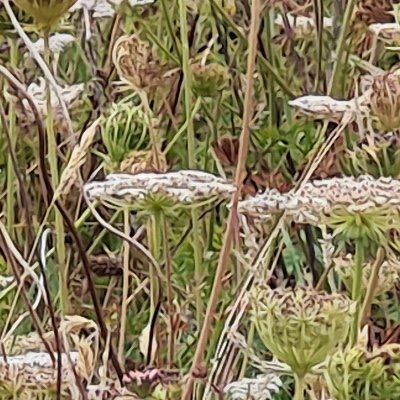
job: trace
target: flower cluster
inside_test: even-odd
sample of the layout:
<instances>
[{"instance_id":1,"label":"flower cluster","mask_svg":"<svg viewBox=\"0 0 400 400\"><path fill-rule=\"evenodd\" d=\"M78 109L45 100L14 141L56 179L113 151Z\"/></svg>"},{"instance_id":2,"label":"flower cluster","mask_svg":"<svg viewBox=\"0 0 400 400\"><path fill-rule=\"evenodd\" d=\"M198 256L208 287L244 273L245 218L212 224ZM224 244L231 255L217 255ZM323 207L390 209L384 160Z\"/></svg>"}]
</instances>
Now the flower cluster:
<instances>
[{"instance_id":1,"label":"flower cluster","mask_svg":"<svg viewBox=\"0 0 400 400\"><path fill-rule=\"evenodd\" d=\"M274 189L265 191L264 193L239 203L239 212L247 214L267 218L274 214L285 212L287 217L298 223L308 223L316 225L328 223L328 218L337 216L344 213L365 215L375 213L382 215L388 210L395 212L400 212L400 181L394 179L383 177L376 179L370 176L366 175L357 178L351 177L324 179L306 183L298 190L294 189L286 193L281 193ZM332 218L330 222L336 222Z\"/></svg>"},{"instance_id":2,"label":"flower cluster","mask_svg":"<svg viewBox=\"0 0 400 400\"><path fill-rule=\"evenodd\" d=\"M84 189L90 200L98 200L118 206L136 207L141 202L158 196L169 200L175 203L187 205L197 204L210 201L214 199L228 199L235 190L235 186L223 179L202 171L190 170L182 170L177 172L157 173L121 174L109 174L104 181L91 182L84 185Z\"/></svg>"},{"instance_id":3,"label":"flower cluster","mask_svg":"<svg viewBox=\"0 0 400 400\"><path fill-rule=\"evenodd\" d=\"M323 362L327 355L340 343L346 339L354 310L353 303L345 296L337 293L329 294L299 287L294 289L282 289L256 288L252 298L252 310L256 328L263 343L279 360L289 365L294 373L303 376L319 363Z\"/></svg>"}]
</instances>

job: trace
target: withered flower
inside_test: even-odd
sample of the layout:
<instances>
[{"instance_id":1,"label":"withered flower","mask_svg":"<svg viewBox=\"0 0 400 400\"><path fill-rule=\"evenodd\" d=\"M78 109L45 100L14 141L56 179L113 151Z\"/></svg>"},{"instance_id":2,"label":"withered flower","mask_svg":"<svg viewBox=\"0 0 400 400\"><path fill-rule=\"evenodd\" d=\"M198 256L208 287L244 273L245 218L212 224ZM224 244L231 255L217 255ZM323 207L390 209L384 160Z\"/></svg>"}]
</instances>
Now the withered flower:
<instances>
[{"instance_id":1,"label":"withered flower","mask_svg":"<svg viewBox=\"0 0 400 400\"><path fill-rule=\"evenodd\" d=\"M300 287L293 289L272 289L264 287L255 289L252 299L252 310L254 322L259 335L264 344L272 353L277 358L291 367L292 371L298 376L303 377L315 366L324 361L328 354L334 350L337 345L345 340L348 334L354 310L354 303L345 296L337 293L330 294Z\"/></svg>"},{"instance_id":2,"label":"withered flower","mask_svg":"<svg viewBox=\"0 0 400 400\"><path fill-rule=\"evenodd\" d=\"M400 128L400 74L396 73L388 73L382 75L376 76L372 82L371 91L370 103L372 115L376 118L381 129L387 131L393 131Z\"/></svg>"},{"instance_id":3,"label":"withered flower","mask_svg":"<svg viewBox=\"0 0 400 400\"><path fill-rule=\"evenodd\" d=\"M342 121L345 116L349 118L349 120L354 120L359 115L363 115L369 112L368 103L369 98L365 93L365 95L348 100L337 100L329 96L324 96L308 95L296 98L288 102L291 107L295 108L300 116L332 121L338 123Z\"/></svg>"},{"instance_id":4,"label":"withered flower","mask_svg":"<svg viewBox=\"0 0 400 400\"><path fill-rule=\"evenodd\" d=\"M193 77L193 90L196 95L204 97L212 97L216 95L226 86L228 79L228 75L227 68L221 65L216 63L212 63L204 65L200 63L196 63L191 66Z\"/></svg>"},{"instance_id":5,"label":"withered flower","mask_svg":"<svg viewBox=\"0 0 400 400\"><path fill-rule=\"evenodd\" d=\"M114 46L112 55L114 64L121 79L131 85L135 90L153 89L167 84L170 80L165 66L161 64L149 43L140 39L137 35L124 35L118 39Z\"/></svg>"}]
</instances>

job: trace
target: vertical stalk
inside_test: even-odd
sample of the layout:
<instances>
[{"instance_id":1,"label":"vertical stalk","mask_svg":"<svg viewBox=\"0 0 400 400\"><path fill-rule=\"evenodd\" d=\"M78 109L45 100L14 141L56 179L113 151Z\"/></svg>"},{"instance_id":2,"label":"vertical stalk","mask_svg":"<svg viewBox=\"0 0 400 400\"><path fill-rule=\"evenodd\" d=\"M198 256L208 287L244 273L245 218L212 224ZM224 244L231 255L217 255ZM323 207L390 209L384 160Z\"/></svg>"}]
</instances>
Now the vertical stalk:
<instances>
[{"instance_id":1,"label":"vertical stalk","mask_svg":"<svg viewBox=\"0 0 400 400\"><path fill-rule=\"evenodd\" d=\"M162 244L159 230L160 226L160 218L159 211L154 211L150 216L148 223L148 235L150 243L150 248L153 255L156 261L159 262L161 259L161 254L160 249ZM157 271L151 267L149 272L150 286L151 286L150 291L151 292L150 297L150 315L154 314L158 302L159 292L159 281L157 275Z\"/></svg>"},{"instance_id":2,"label":"vertical stalk","mask_svg":"<svg viewBox=\"0 0 400 400\"><path fill-rule=\"evenodd\" d=\"M7 229L11 237L14 238L14 232L13 228L15 220L14 204L15 196L15 181L16 181L14 169L12 163L12 158L11 153L15 148L17 138L16 125L16 111L14 102L10 102L8 115L10 139L12 148L9 153L7 159L7 187L6 210ZM9 41L10 45L10 64L12 68L16 68L17 64L18 50L16 41L12 39Z\"/></svg>"},{"instance_id":3,"label":"vertical stalk","mask_svg":"<svg viewBox=\"0 0 400 400\"><path fill-rule=\"evenodd\" d=\"M295 382L295 389L294 400L304 400L304 394L305 386L304 377L299 375L296 373L294 374Z\"/></svg>"},{"instance_id":4,"label":"vertical stalk","mask_svg":"<svg viewBox=\"0 0 400 400\"><path fill-rule=\"evenodd\" d=\"M346 65L343 65L343 57L345 53L345 48L347 37L349 31L351 19L356 4L356 0L349 0L347 3L339 37L334 66L332 75L328 90L329 95L337 96L341 95L339 88L339 81L342 75L343 69Z\"/></svg>"},{"instance_id":5,"label":"vertical stalk","mask_svg":"<svg viewBox=\"0 0 400 400\"><path fill-rule=\"evenodd\" d=\"M353 321L352 330L351 340L353 345L357 342L358 338L359 329L360 321L360 313L362 297L362 285L363 271L364 251L364 247L362 239L357 239L355 245L355 262L353 274L352 291L352 300L356 302L356 310Z\"/></svg>"},{"instance_id":6,"label":"vertical stalk","mask_svg":"<svg viewBox=\"0 0 400 400\"><path fill-rule=\"evenodd\" d=\"M122 367L124 367L124 357L126 325L127 315L127 304L129 288L129 273L130 251L130 246L129 242L125 240L123 243L123 288L121 308L121 320L119 340L118 355L119 362ZM125 235L129 236L130 229L129 216L129 211L126 207L123 214L124 216L124 231Z\"/></svg>"},{"instance_id":7,"label":"vertical stalk","mask_svg":"<svg viewBox=\"0 0 400 400\"><path fill-rule=\"evenodd\" d=\"M192 77L189 59L189 49L187 23L187 13L186 6L187 2L184 0L179 0L179 13L180 25L182 64L184 79L185 117L186 115L187 132L188 168L192 169L196 168L195 143L195 138L193 122L191 117L192 83ZM201 296L201 288L204 275L203 266L201 258L201 244L199 238L199 233L198 212L194 208L191 213L191 220L193 228L192 235L194 255L195 280L196 286L195 293L196 299L196 319L199 327L201 323L203 314L203 304Z\"/></svg>"},{"instance_id":8,"label":"vertical stalk","mask_svg":"<svg viewBox=\"0 0 400 400\"><path fill-rule=\"evenodd\" d=\"M168 350L168 354L167 363L168 368L172 368L175 356L175 339L173 310L173 299L172 276L172 264L171 255L169 247L169 235L167 222L164 215L161 215L162 223L161 225L163 230L164 252L165 261L166 269L166 284L167 286L166 291L168 308L169 324Z\"/></svg>"},{"instance_id":9,"label":"vertical stalk","mask_svg":"<svg viewBox=\"0 0 400 400\"><path fill-rule=\"evenodd\" d=\"M370 314L372 303L375 297L375 293L378 282L380 269L384 261L385 256L385 252L383 248L379 248L377 254L376 259L371 268L371 272L366 292L361 311L361 319L360 317L361 325L361 329L367 322Z\"/></svg>"},{"instance_id":10,"label":"vertical stalk","mask_svg":"<svg viewBox=\"0 0 400 400\"><path fill-rule=\"evenodd\" d=\"M67 281L68 271L66 263L66 256L65 243L64 241L65 235L62 216L58 210L55 210L56 249L57 266L59 271L60 299L61 310L63 314L69 313L70 307L68 295L68 288ZM59 181L59 177L57 151L57 144L54 129L54 125L52 109L50 84L48 80L46 80L46 93L47 107L46 126L48 146L48 154L53 190L57 189ZM48 66L50 66L49 32L47 30L44 34L44 49L45 61Z\"/></svg>"}]
</instances>

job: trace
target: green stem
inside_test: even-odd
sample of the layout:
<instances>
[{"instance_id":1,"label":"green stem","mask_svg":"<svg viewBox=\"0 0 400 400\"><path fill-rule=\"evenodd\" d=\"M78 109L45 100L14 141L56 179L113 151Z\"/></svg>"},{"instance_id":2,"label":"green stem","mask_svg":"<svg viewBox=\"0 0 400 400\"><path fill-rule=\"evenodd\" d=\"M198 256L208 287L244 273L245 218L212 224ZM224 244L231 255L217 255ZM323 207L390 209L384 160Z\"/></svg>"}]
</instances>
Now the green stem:
<instances>
[{"instance_id":1,"label":"green stem","mask_svg":"<svg viewBox=\"0 0 400 400\"><path fill-rule=\"evenodd\" d=\"M6 205L7 229L11 237L14 238L14 232L13 230L15 219L14 203L15 199L15 172L12 164L11 149L8 154L7 163L7 192ZM16 142L17 138L16 125L16 113L15 104L12 102L10 102L9 107L8 117L9 121L9 129L11 140L11 146L15 149ZM18 48L15 40L10 40L10 62L11 68L16 68L17 66Z\"/></svg>"},{"instance_id":2,"label":"green stem","mask_svg":"<svg viewBox=\"0 0 400 400\"><path fill-rule=\"evenodd\" d=\"M56 249L57 262L59 274L60 296L61 310L63 314L69 313L70 307L68 295L68 271L66 263L65 235L62 216L58 210L55 210ZM48 145L48 156L53 189L56 190L59 182L59 177L57 151L57 144L54 129L54 125L51 100L51 94L50 83L46 80L46 93L47 107L46 126ZM45 61L48 66L50 66L49 32L45 32L44 37L44 45Z\"/></svg>"},{"instance_id":3,"label":"green stem","mask_svg":"<svg viewBox=\"0 0 400 400\"><path fill-rule=\"evenodd\" d=\"M294 400L304 400L304 396L305 384L304 377L300 376L297 374L294 375L295 381L295 389Z\"/></svg>"},{"instance_id":4,"label":"green stem","mask_svg":"<svg viewBox=\"0 0 400 400\"><path fill-rule=\"evenodd\" d=\"M195 136L193 123L191 106L192 96L192 77L189 59L189 49L187 23L187 13L186 6L187 2L184 0L179 0L179 13L180 23L182 66L184 76L185 112L187 127L187 138L188 166L190 170L196 168L195 141ZM198 326L201 324L203 312L203 304L201 296L201 288L204 276L203 265L201 261L201 244L199 238L199 233L198 212L194 208L191 213L191 217L193 229L193 234L194 262L196 291L196 315Z\"/></svg>"},{"instance_id":5,"label":"green stem","mask_svg":"<svg viewBox=\"0 0 400 400\"><path fill-rule=\"evenodd\" d=\"M363 272L364 250L364 246L362 240L358 238L355 245L355 262L353 274L352 291L352 300L356 302L356 309L353 321L352 332L351 340L353 345L357 342L358 338L359 329L360 323L360 313L362 298L362 290Z\"/></svg>"},{"instance_id":6,"label":"green stem","mask_svg":"<svg viewBox=\"0 0 400 400\"><path fill-rule=\"evenodd\" d=\"M130 244L126 241L124 241L123 246L123 289L121 307L121 320L119 340L118 349L118 358L121 366L124 366L124 355L126 330L127 312L128 301L129 285L129 273L130 251ZM128 236L130 231L129 216L129 210L124 208L124 233Z\"/></svg>"},{"instance_id":7,"label":"green stem","mask_svg":"<svg viewBox=\"0 0 400 400\"><path fill-rule=\"evenodd\" d=\"M192 169L195 165L195 139L193 121L191 117L192 82L192 76L189 61L189 49L187 23L186 6L187 2L184 0L179 0L179 6L180 28L182 51L182 66L184 77L184 83L185 113L187 125L187 139L188 161L188 167Z\"/></svg>"},{"instance_id":8,"label":"green stem","mask_svg":"<svg viewBox=\"0 0 400 400\"><path fill-rule=\"evenodd\" d=\"M343 57L345 53L346 43L347 36L349 31L351 19L356 4L356 0L349 0L347 3L343 20L337 48L334 66L328 92L329 95L338 96L343 94L339 89L339 84L342 73L345 66L343 62Z\"/></svg>"},{"instance_id":9,"label":"green stem","mask_svg":"<svg viewBox=\"0 0 400 400\"><path fill-rule=\"evenodd\" d=\"M150 216L148 227L148 233L151 246L151 251L156 261L159 262L162 257L162 251L160 251L162 248L162 242L160 228L161 219L158 211L154 211ZM151 266L149 273L150 283L151 288L150 289L151 294L150 297L151 302L150 311L150 315L153 315L155 309L158 302L159 292L159 280L157 275L157 271Z\"/></svg>"},{"instance_id":10,"label":"green stem","mask_svg":"<svg viewBox=\"0 0 400 400\"><path fill-rule=\"evenodd\" d=\"M161 6L164 16L167 25L168 31L172 39L177 53L178 53L178 57L180 57L180 51L179 42L175 34L175 30L172 23L169 11L168 12L168 7L171 7L170 2L168 2L168 6L166 0L161 0Z\"/></svg>"}]
</instances>

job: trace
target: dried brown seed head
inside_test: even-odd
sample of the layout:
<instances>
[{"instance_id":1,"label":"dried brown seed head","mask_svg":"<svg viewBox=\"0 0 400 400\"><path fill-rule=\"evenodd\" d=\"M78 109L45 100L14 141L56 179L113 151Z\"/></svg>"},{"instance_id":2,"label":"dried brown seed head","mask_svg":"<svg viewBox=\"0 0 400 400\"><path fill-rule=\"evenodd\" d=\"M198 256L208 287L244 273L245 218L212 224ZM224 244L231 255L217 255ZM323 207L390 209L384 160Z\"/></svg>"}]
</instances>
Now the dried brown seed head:
<instances>
[{"instance_id":1,"label":"dried brown seed head","mask_svg":"<svg viewBox=\"0 0 400 400\"><path fill-rule=\"evenodd\" d=\"M394 73L388 73L375 77L371 86L371 92L370 103L372 115L377 119L382 128L386 131L392 131L400 128L400 74Z\"/></svg>"},{"instance_id":2,"label":"dried brown seed head","mask_svg":"<svg viewBox=\"0 0 400 400\"><path fill-rule=\"evenodd\" d=\"M167 84L169 80L166 74L167 70L157 58L150 46L147 42L143 41L136 35L126 35L119 38L115 44L113 50L113 62L117 69L119 76L130 84L136 89L149 89L158 87Z\"/></svg>"}]
</instances>

